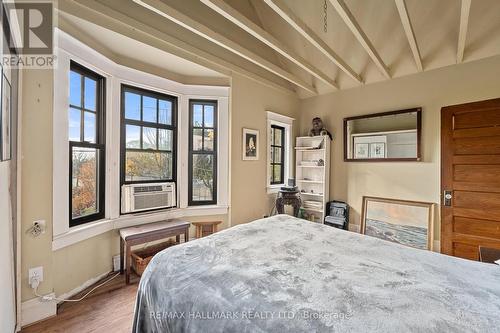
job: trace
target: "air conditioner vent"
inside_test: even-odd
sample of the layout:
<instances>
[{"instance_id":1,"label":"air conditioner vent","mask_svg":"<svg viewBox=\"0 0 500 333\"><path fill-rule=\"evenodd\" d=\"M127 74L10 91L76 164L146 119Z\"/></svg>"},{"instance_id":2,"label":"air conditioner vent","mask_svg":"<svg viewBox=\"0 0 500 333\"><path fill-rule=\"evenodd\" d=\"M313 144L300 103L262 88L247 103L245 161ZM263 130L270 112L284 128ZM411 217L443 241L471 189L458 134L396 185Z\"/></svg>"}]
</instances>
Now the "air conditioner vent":
<instances>
[{"instance_id":1,"label":"air conditioner vent","mask_svg":"<svg viewBox=\"0 0 500 333\"><path fill-rule=\"evenodd\" d=\"M134 187L134 193L152 192L159 192L163 190L162 188L163 187L158 185L156 186L142 186Z\"/></svg>"}]
</instances>

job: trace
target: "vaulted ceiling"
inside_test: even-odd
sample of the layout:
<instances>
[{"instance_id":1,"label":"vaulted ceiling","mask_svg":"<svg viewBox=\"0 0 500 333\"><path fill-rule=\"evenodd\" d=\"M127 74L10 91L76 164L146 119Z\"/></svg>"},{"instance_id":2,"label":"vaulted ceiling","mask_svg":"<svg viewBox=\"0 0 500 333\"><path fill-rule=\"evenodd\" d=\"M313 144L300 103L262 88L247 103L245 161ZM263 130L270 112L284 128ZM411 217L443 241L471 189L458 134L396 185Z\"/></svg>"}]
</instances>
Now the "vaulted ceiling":
<instances>
[{"instance_id":1,"label":"vaulted ceiling","mask_svg":"<svg viewBox=\"0 0 500 333\"><path fill-rule=\"evenodd\" d=\"M179 66L166 66L178 58L166 57L147 49L152 48L209 69L209 71L183 69L181 74L217 76L215 72L227 76L235 72L285 90L294 90L301 98L354 87L493 56L500 55L500 1L496 0L181 0L59 0L63 29L84 24L70 19L76 17L110 32L100 34L96 28L85 30L89 36L126 57L148 62L175 72ZM143 48L135 49L124 46L130 39L148 45Z\"/></svg>"}]
</instances>

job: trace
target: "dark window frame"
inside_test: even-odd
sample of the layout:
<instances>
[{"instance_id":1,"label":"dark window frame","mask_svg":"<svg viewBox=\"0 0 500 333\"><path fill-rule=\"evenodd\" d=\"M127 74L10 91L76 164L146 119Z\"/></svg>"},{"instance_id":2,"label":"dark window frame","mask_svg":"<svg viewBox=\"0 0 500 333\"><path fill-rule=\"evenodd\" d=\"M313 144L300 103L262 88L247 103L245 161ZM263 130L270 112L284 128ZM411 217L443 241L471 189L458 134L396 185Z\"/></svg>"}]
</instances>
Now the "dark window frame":
<instances>
[{"instance_id":1,"label":"dark window frame","mask_svg":"<svg viewBox=\"0 0 500 333\"><path fill-rule=\"evenodd\" d=\"M105 174L106 170L105 166L106 152L106 107L105 103L106 89L106 79L102 76L91 70L71 60L70 63L70 71L76 72L82 76L81 89L81 107L72 105L68 102L68 114L70 108L78 109L81 113L80 128L80 141L69 141L69 226L72 227L102 219L105 217ZM73 150L75 147L96 149L97 156L96 159L97 177L96 192L98 212L78 218L73 218L72 213L72 194L73 188L72 184L73 172ZM96 114L96 142L92 143L84 141L84 112L91 112ZM96 111L85 109L85 89L84 80L86 76L96 81Z\"/></svg>"},{"instance_id":2,"label":"dark window frame","mask_svg":"<svg viewBox=\"0 0 500 333\"><path fill-rule=\"evenodd\" d=\"M285 183L284 174L285 176L285 138L286 128L278 125L272 124L271 127L271 136L272 136L270 144L271 152L271 156L270 165L272 168L271 174L270 185L280 185ZM281 165L280 180L282 181L275 181L274 176L274 165ZM276 129L281 130L281 145L276 145L275 139L275 135L273 129L276 130ZM276 157L274 154L274 148L281 148L281 162L275 162Z\"/></svg>"},{"instance_id":3,"label":"dark window frame","mask_svg":"<svg viewBox=\"0 0 500 333\"><path fill-rule=\"evenodd\" d=\"M218 185L217 187L218 153L218 104L217 100L211 100L189 99L189 142L188 165L188 206L193 206L212 205L217 204L217 199ZM193 200L193 155L211 155L213 160L213 191L212 200L205 200L201 201L197 200ZM211 151L199 150L193 151L193 134L195 129L213 129L214 133L213 150ZM203 106L202 121L202 126L193 126L193 119L194 105L200 105L204 105L214 106L214 112L213 127L204 127L204 108ZM203 131L202 133L203 142L204 140ZM204 149L204 142L202 147Z\"/></svg>"},{"instance_id":4,"label":"dark window frame","mask_svg":"<svg viewBox=\"0 0 500 333\"><path fill-rule=\"evenodd\" d=\"M150 90L145 89L129 85L121 84L120 101L121 106L120 129L121 136L120 141L120 189L122 185L137 184L163 183L172 182L177 184L177 120L178 101L177 97ZM172 179L150 180L127 181L125 169L126 161L126 151L149 152L160 152L172 154ZM141 146L143 138L143 127L153 128L157 129L156 143L158 149L158 129L172 130L172 151L153 149L130 148L126 148L126 125L141 126L140 136ZM140 114L141 120L125 119L125 93L127 92L138 94L141 96L140 104L141 110ZM157 114L156 116L157 122L153 122L143 121L143 103L142 101L144 96L155 98L157 99ZM172 118L171 125L163 124L159 123L159 110L158 106L159 100L166 100L172 102Z\"/></svg>"}]
</instances>

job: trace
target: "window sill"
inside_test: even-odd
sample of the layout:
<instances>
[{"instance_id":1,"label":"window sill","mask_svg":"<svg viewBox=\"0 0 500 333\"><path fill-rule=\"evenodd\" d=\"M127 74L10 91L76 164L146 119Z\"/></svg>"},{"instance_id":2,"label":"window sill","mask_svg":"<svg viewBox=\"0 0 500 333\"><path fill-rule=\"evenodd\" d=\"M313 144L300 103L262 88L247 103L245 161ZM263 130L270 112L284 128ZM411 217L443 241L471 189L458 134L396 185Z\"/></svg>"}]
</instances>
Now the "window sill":
<instances>
[{"instance_id":1,"label":"window sill","mask_svg":"<svg viewBox=\"0 0 500 333\"><path fill-rule=\"evenodd\" d=\"M106 219L93 222L79 226L72 227L69 231L61 235L56 236L52 242L52 250L55 251L112 230L138 225L185 217L211 215L223 215L228 213L228 206L223 206L212 205L205 206L182 208L175 208L156 212L129 214L131 215L123 215L115 219Z\"/></svg>"},{"instance_id":2,"label":"window sill","mask_svg":"<svg viewBox=\"0 0 500 333\"><path fill-rule=\"evenodd\" d=\"M271 185L268 185L267 188L267 194L274 194L278 193L281 188L282 187L286 185L284 184L275 184Z\"/></svg>"}]
</instances>

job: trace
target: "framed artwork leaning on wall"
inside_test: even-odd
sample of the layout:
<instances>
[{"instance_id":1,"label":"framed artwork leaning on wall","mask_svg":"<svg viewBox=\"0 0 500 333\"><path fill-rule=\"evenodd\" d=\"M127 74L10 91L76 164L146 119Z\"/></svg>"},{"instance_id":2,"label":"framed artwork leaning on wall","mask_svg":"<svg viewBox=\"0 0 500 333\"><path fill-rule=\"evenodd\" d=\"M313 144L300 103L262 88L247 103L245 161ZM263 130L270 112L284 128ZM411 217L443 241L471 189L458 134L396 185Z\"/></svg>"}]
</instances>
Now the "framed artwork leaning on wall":
<instances>
[{"instance_id":1,"label":"framed artwork leaning on wall","mask_svg":"<svg viewBox=\"0 0 500 333\"><path fill-rule=\"evenodd\" d=\"M367 235L408 246L422 249L433 250L434 209L435 203L402 200L381 198L364 196L363 200L361 222L361 233Z\"/></svg>"}]
</instances>

